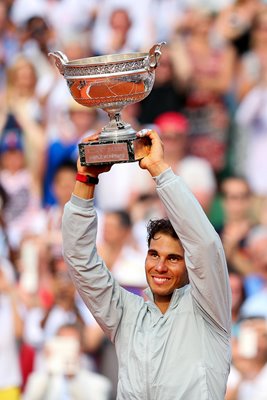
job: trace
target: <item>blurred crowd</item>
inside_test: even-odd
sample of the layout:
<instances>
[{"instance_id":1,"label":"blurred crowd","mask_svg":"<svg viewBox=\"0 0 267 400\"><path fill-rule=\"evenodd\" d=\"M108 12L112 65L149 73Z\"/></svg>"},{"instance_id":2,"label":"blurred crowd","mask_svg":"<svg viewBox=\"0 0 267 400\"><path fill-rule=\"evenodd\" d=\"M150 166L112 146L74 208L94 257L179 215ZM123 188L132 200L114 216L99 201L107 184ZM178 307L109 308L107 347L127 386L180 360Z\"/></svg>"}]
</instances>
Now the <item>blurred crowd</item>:
<instances>
[{"instance_id":1,"label":"blurred crowd","mask_svg":"<svg viewBox=\"0 0 267 400\"><path fill-rule=\"evenodd\" d=\"M125 107L122 112L124 119L136 129L155 128L162 137L167 162L185 181L199 201L222 240L227 258L232 295L232 329L233 357L225 400L267 400L267 0L145 0L0 0L0 400L114 400L116 396L117 372L116 356L113 347L74 289L61 254L61 218L64 206L70 197L75 180L79 141L107 124L107 115L101 110L81 106L72 99L65 81L47 54L60 49L70 60L113 53L146 52L156 43L166 41L156 73L154 86L149 96L141 102ZM154 183L136 163L115 164L109 172L101 175L95 198L98 210L99 224L98 251L123 287L141 296L145 286L144 261L146 250L146 225L149 218L164 217L164 211L156 195Z\"/></svg>"}]
</instances>

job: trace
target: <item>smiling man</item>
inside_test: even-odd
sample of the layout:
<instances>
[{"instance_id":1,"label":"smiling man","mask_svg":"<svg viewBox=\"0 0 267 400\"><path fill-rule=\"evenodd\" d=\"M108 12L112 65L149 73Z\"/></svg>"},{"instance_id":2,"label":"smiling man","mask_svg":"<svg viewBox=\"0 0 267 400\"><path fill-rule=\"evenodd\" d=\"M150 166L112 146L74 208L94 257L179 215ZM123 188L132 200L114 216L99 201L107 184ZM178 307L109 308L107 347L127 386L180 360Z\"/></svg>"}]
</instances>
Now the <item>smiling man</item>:
<instances>
[{"instance_id":1,"label":"smiling man","mask_svg":"<svg viewBox=\"0 0 267 400\"><path fill-rule=\"evenodd\" d=\"M187 270L186 268L184 256L184 250L178 237L169 220L162 219L158 220L151 220L148 225L148 251L145 264L146 274L148 284L153 294L155 304L156 304L163 314L167 311L174 290L183 286L189 283Z\"/></svg>"},{"instance_id":2,"label":"smiling man","mask_svg":"<svg viewBox=\"0 0 267 400\"><path fill-rule=\"evenodd\" d=\"M165 161L162 143L157 133L153 131L140 131L138 136L146 135L153 141L150 153L139 162L141 168L148 170L156 184L158 194L169 218L151 221L148 226L148 250L145 262L145 267L148 287L145 292L148 300L131 293L121 287L98 255L96 246L97 216L94 206L94 189L99 174L108 171L110 167L82 167L78 161L78 175L72 197L65 207L62 227L63 231L63 252L74 282L87 306L105 332L115 344L119 366L119 377L117 395L117 400L223 400L224 398L231 357L230 335L231 325L230 286L223 248L219 237L210 223L198 202L180 178L176 176ZM96 140L95 135L86 140Z\"/></svg>"}]
</instances>

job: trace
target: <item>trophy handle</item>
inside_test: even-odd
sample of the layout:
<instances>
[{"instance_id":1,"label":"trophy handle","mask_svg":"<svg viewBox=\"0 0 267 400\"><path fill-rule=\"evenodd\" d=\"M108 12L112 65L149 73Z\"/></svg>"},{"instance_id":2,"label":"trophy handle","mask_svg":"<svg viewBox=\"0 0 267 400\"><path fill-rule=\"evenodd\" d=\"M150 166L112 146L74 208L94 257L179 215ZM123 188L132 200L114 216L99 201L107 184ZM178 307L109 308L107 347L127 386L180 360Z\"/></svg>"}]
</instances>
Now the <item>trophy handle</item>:
<instances>
[{"instance_id":1,"label":"trophy handle","mask_svg":"<svg viewBox=\"0 0 267 400\"><path fill-rule=\"evenodd\" d=\"M48 56L50 56L54 59L55 63L56 66L61 74L64 75L64 68L65 64L69 61L66 55L60 51L54 51L56 52L51 53L53 52L48 53Z\"/></svg>"},{"instance_id":2,"label":"trophy handle","mask_svg":"<svg viewBox=\"0 0 267 400\"><path fill-rule=\"evenodd\" d=\"M149 71L153 70L157 67L161 54L161 47L166 44L166 42L163 42L156 44L149 50L148 59L149 63L148 65L148 69Z\"/></svg>"}]
</instances>

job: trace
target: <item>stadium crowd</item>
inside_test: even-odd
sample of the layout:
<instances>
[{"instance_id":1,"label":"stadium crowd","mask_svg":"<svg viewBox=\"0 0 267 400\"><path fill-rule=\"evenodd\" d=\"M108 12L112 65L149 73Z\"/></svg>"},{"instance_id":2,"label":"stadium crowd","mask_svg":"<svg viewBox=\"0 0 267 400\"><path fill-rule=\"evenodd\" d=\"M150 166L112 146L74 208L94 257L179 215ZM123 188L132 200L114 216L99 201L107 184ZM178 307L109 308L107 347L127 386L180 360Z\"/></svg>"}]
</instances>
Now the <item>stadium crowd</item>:
<instances>
[{"instance_id":1,"label":"stadium crowd","mask_svg":"<svg viewBox=\"0 0 267 400\"><path fill-rule=\"evenodd\" d=\"M149 96L141 102L125 107L121 114L135 129L154 128L161 135L167 161L184 180L199 201L221 238L227 259L232 295L232 363L225 400L267 400L267 2L263 0L81 0L0 0L0 400L84 400L114 400L116 396L117 372L115 350L76 292L68 274L61 252L61 219L64 206L69 199L75 182L79 141L102 128L107 122L107 115L102 110L83 107L72 99L65 81L47 54L60 49L70 60L113 53L147 52L155 43L166 41L156 73L154 86ZM165 216L150 179L137 163L115 164L110 171L102 175L96 190L99 224L98 250L108 267L124 287L140 295L146 286L144 267L146 226L148 219Z\"/></svg>"}]
</instances>

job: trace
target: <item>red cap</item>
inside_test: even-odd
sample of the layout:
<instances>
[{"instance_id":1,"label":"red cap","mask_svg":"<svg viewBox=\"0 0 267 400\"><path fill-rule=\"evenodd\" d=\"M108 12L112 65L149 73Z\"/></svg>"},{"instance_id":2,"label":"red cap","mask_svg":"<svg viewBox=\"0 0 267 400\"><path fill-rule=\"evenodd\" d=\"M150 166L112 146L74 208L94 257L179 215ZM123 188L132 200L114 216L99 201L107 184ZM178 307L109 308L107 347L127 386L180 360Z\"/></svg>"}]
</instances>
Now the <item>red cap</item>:
<instances>
[{"instance_id":1,"label":"red cap","mask_svg":"<svg viewBox=\"0 0 267 400\"><path fill-rule=\"evenodd\" d=\"M155 125L157 125L161 132L165 130L167 127L171 127L177 130L177 134L185 134L188 132L189 124L187 119L183 114L176 112L167 112L160 114L154 121Z\"/></svg>"}]
</instances>

